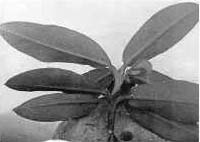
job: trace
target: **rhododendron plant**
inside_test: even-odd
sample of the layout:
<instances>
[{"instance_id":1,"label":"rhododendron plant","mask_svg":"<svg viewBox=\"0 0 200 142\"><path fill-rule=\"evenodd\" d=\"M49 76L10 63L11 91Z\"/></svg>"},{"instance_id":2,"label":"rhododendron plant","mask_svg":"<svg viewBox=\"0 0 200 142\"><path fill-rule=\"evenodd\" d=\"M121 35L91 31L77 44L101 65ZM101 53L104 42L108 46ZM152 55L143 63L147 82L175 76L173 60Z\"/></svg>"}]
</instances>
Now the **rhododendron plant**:
<instances>
[{"instance_id":1,"label":"rhododendron plant","mask_svg":"<svg viewBox=\"0 0 200 142\"><path fill-rule=\"evenodd\" d=\"M73 63L92 66L94 69L83 74L79 74L69 70L56 68L43 68L31 70L20 74L13 77L6 82L6 86L19 91L57 91L57 93L47 94L30 100L15 108L14 112L23 117L31 120L47 122L60 121L68 121L64 130L60 124L60 129L65 135L65 139L58 135L58 138L77 142L101 142L106 141L110 142L127 141L132 141L133 137L132 132L126 131L119 132L120 127L126 124L124 119L118 119L126 116L126 120L132 121L163 139L178 142L198 142L198 84L192 83L187 81L177 80L162 74L157 71L153 70L152 65L148 60L166 51L178 42L195 26L198 21L198 4L192 3L179 3L163 9L151 17L136 33L128 43L124 49L122 59L124 64L118 69L114 66L107 55L98 43L86 36L80 33L67 28L54 25L48 25L26 22L12 22L1 24L0 29L1 36L12 46L18 50L43 62L58 62ZM124 113L119 114L120 111Z\"/></svg>"}]
</instances>

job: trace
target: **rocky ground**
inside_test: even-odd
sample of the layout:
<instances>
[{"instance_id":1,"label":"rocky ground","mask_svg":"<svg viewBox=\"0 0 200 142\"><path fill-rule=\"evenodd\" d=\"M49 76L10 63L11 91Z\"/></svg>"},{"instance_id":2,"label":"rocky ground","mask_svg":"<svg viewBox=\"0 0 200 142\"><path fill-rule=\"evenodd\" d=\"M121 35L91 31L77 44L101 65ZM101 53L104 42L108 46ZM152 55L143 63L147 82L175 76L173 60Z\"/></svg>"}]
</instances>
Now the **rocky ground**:
<instances>
[{"instance_id":1,"label":"rocky ground","mask_svg":"<svg viewBox=\"0 0 200 142\"><path fill-rule=\"evenodd\" d=\"M95 111L89 116L82 118L78 120L69 120L68 122L64 122L60 123L53 137L53 139L58 139L69 140L73 142L106 142L108 137L107 129L106 116L106 109L107 109L106 105L102 105ZM128 114L124 108L120 108L120 109L117 114L115 124L115 133L118 138L121 142L126 142L124 141L131 142L171 142L160 138L158 136L143 128L129 118Z\"/></svg>"}]
</instances>

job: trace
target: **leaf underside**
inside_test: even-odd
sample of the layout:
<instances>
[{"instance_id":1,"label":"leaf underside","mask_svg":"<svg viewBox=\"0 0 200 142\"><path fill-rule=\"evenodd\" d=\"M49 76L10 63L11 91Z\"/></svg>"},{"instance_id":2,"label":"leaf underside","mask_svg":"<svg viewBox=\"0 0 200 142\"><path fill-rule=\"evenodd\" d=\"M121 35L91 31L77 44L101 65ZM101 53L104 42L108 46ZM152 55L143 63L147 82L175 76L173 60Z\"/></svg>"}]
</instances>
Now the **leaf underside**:
<instances>
[{"instance_id":1,"label":"leaf underside","mask_svg":"<svg viewBox=\"0 0 200 142\"><path fill-rule=\"evenodd\" d=\"M82 34L72 30L66 28L53 25L45 25L27 22L11 22L0 25L0 33L5 40L12 46L18 50L41 61L46 62L60 62L75 63L87 65L90 65L94 67L104 67L110 65L110 61L108 57L99 44L94 41L88 37Z\"/></svg>"},{"instance_id":2,"label":"leaf underside","mask_svg":"<svg viewBox=\"0 0 200 142\"><path fill-rule=\"evenodd\" d=\"M67 120L70 118L78 118L87 115L96 107L98 103L98 99L89 94L85 95L79 94L74 94L54 93L56 94L51 94L38 97L28 101L14 109L14 112L23 117L31 120L48 122L57 121L62 121Z\"/></svg>"},{"instance_id":3,"label":"leaf underside","mask_svg":"<svg viewBox=\"0 0 200 142\"><path fill-rule=\"evenodd\" d=\"M145 59L148 60L155 56L164 52L174 45L175 44L185 36L195 25L198 21L199 20L198 9L198 4L192 3L180 3L168 7L163 9L152 16L140 29L133 37L129 42L126 47L123 54L123 61L126 66L129 66L134 65L137 61Z\"/></svg>"}]
</instances>

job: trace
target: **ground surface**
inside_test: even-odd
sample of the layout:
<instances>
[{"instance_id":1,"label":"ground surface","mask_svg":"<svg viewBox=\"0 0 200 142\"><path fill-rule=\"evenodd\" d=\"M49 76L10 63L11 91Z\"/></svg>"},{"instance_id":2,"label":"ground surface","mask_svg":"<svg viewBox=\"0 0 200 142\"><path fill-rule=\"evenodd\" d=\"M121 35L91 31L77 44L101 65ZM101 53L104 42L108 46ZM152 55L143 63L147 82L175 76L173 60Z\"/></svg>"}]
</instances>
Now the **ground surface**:
<instances>
[{"instance_id":1,"label":"ground surface","mask_svg":"<svg viewBox=\"0 0 200 142\"><path fill-rule=\"evenodd\" d=\"M89 116L83 118L79 120L71 120L68 122L64 122L60 123L55 133L53 138L56 139L60 139L69 140L73 142L106 142L108 137L106 126L106 104L105 106L101 106L94 112ZM132 138L131 140L127 140L127 142L170 142L160 138L156 135L139 126L139 125L131 120L128 115L125 109L121 108L120 109L117 114L115 125L115 133L118 138L118 139L122 139L122 133L127 132L131 133L132 134ZM120 140L120 142L125 142L124 140Z\"/></svg>"}]
</instances>

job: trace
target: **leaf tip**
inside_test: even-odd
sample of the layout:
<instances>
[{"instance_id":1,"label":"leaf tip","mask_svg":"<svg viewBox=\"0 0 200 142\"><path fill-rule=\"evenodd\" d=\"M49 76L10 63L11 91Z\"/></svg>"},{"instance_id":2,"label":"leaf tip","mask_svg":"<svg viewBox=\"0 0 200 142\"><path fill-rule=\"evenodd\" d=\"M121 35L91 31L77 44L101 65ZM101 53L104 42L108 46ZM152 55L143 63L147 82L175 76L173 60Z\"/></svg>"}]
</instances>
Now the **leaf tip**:
<instances>
[{"instance_id":1,"label":"leaf tip","mask_svg":"<svg viewBox=\"0 0 200 142\"><path fill-rule=\"evenodd\" d=\"M19 106L17 107L16 107L12 110L18 115L24 117L24 113L23 112L24 110Z\"/></svg>"},{"instance_id":2,"label":"leaf tip","mask_svg":"<svg viewBox=\"0 0 200 142\"><path fill-rule=\"evenodd\" d=\"M9 81L8 79L4 85L12 89L16 90L20 90L21 89L17 86L19 85L15 85L17 84L12 80L14 79L9 79Z\"/></svg>"},{"instance_id":3,"label":"leaf tip","mask_svg":"<svg viewBox=\"0 0 200 142\"><path fill-rule=\"evenodd\" d=\"M31 120L37 121L38 120L34 118L32 112L29 110L30 109L22 105L15 107L13 110L15 113L21 117Z\"/></svg>"},{"instance_id":4,"label":"leaf tip","mask_svg":"<svg viewBox=\"0 0 200 142\"><path fill-rule=\"evenodd\" d=\"M12 81L10 79L6 81L4 85L10 88L12 88L13 84L12 86Z\"/></svg>"}]
</instances>

